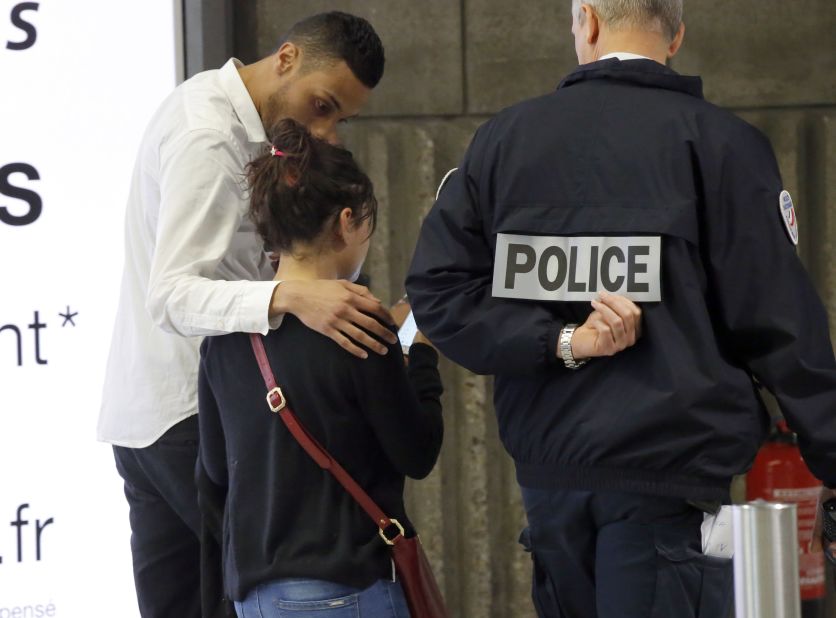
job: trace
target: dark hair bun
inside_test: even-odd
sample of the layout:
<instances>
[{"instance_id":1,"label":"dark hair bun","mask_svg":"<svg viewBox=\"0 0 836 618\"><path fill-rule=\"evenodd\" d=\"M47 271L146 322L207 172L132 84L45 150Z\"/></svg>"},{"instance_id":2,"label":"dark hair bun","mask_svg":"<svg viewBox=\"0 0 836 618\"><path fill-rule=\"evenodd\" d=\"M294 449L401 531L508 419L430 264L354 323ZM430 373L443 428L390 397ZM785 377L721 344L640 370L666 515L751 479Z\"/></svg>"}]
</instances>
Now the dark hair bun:
<instances>
[{"instance_id":1,"label":"dark hair bun","mask_svg":"<svg viewBox=\"0 0 836 618\"><path fill-rule=\"evenodd\" d=\"M344 208L351 208L358 222L370 218L375 224L377 207L371 181L359 167L349 151L315 137L301 124L291 119L284 119L277 124L270 136L271 149L249 163L246 170L250 193L250 216L268 248L274 251L291 251L295 243L311 243L321 234L326 224L334 220Z\"/></svg>"},{"instance_id":2,"label":"dark hair bun","mask_svg":"<svg viewBox=\"0 0 836 618\"><path fill-rule=\"evenodd\" d=\"M278 123L273 132L270 141L272 147L280 153L274 155L271 151L271 156L283 159L281 163L284 170L288 173L294 172L297 179L306 172L310 164L311 154L314 147L313 142L314 138L308 130L301 124L291 119L284 119Z\"/></svg>"}]
</instances>

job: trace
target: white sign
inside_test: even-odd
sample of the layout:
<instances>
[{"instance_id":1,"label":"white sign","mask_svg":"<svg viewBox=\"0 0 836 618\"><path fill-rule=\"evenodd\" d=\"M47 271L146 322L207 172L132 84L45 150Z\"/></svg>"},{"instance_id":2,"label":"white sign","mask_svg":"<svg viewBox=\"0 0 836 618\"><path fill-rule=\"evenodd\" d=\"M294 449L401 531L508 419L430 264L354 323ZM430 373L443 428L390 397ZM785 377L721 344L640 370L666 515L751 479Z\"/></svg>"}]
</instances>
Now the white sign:
<instances>
[{"instance_id":1,"label":"white sign","mask_svg":"<svg viewBox=\"0 0 836 618\"><path fill-rule=\"evenodd\" d=\"M0 391L0 618L56 616L66 618L130 618L138 616L131 566L128 510L110 446L95 442L95 430L121 275L124 210L134 158L145 125L163 98L176 84L174 1L165 0L48 0L40 1L0 0L0 72L4 96L0 105Z\"/></svg>"},{"instance_id":2,"label":"white sign","mask_svg":"<svg viewBox=\"0 0 836 618\"><path fill-rule=\"evenodd\" d=\"M409 355L409 350L418 332L417 325L415 320L414 313L410 311L398 332L398 337L402 347L402 351L405 355Z\"/></svg>"},{"instance_id":3,"label":"white sign","mask_svg":"<svg viewBox=\"0 0 836 618\"><path fill-rule=\"evenodd\" d=\"M516 235L500 233L497 237L492 294L496 297L545 301L592 301L602 291L623 295L635 301L657 302L661 300L661 237L580 237Z\"/></svg>"}]
</instances>

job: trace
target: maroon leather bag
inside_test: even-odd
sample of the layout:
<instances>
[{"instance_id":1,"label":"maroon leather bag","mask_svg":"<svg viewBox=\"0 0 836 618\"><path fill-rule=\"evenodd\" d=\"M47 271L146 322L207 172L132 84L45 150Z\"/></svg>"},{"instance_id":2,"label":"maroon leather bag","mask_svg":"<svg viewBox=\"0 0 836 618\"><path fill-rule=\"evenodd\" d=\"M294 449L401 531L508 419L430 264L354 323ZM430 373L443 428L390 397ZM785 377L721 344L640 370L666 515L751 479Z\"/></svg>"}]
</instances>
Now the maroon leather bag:
<instances>
[{"instance_id":1,"label":"maroon leather bag","mask_svg":"<svg viewBox=\"0 0 836 618\"><path fill-rule=\"evenodd\" d=\"M272 412L277 413L295 439L310 457L322 468L330 472L374 522L383 541L390 546L396 572L405 594L412 618L448 618L448 613L441 593L421 544L417 536L409 538L404 536L404 527L395 519L389 518L333 457L311 436L288 406L281 389L277 385L260 334L251 334L250 339L263 379L268 390L266 400ZM387 530L395 529L394 534L387 535Z\"/></svg>"}]
</instances>

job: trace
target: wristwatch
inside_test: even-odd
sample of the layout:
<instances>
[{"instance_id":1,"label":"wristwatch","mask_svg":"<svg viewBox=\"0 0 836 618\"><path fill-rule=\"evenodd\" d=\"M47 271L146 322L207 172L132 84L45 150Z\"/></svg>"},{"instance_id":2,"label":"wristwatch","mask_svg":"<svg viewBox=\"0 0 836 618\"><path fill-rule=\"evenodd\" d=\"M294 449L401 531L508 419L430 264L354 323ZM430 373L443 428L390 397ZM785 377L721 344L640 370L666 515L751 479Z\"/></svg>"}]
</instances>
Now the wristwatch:
<instances>
[{"instance_id":1,"label":"wristwatch","mask_svg":"<svg viewBox=\"0 0 836 618\"><path fill-rule=\"evenodd\" d=\"M566 367L573 370L578 369L589 361L585 360L576 361L572 353L571 342L573 335L579 324L568 324L560 331L558 346L559 356L563 361Z\"/></svg>"}]
</instances>

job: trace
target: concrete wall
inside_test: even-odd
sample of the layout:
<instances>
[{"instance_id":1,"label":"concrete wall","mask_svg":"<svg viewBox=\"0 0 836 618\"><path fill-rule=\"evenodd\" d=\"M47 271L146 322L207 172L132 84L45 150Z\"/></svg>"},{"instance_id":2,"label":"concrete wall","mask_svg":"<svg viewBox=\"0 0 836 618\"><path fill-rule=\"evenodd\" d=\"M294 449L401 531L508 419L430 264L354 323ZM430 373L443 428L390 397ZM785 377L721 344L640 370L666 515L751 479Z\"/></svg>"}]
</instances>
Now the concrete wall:
<instances>
[{"instance_id":1,"label":"concrete wall","mask_svg":"<svg viewBox=\"0 0 836 618\"><path fill-rule=\"evenodd\" d=\"M237 57L249 62L272 51L281 33L300 17L335 8L363 15L375 25L387 49L387 71L362 119L350 124L343 136L373 177L381 204L381 219L369 264L376 294L393 301L403 293L403 279L422 217L431 206L436 186L445 171L456 164L476 127L491 114L514 102L549 91L576 63L570 29L570 0L385 0L252 0L235 4L235 45ZM801 228L800 250L830 311L832 332L836 333L836 39L831 32L836 21L836 3L832 0L703 0L687 2L685 47L671 65L680 72L702 74L708 99L733 109L770 135L787 185L796 200ZM524 522L512 465L498 441L490 394L490 381L445 363L446 436L440 464L427 481L409 486L409 504L455 616L474 618L533 617L529 597L530 559L515 542Z\"/></svg>"}]
</instances>

